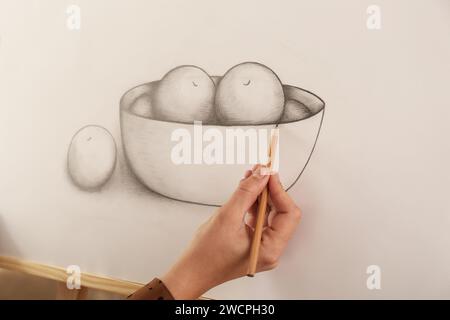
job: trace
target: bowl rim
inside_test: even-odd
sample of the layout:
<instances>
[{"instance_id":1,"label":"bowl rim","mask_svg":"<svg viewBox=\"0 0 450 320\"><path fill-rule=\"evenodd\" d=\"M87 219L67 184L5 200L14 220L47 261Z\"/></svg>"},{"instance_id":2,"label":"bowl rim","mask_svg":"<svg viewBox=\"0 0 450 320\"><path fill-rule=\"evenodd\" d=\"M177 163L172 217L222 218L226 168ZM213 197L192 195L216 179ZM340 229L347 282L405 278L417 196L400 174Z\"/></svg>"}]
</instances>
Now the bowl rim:
<instances>
[{"instance_id":1,"label":"bowl rim","mask_svg":"<svg viewBox=\"0 0 450 320\"><path fill-rule=\"evenodd\" d=\"M315 133L314 141L306 161L299 171L293 182L288 185L284 190L288 191L297 184L307 167L315 151L322 129L325 115L326 105L324 100L314 93L306 89L297 86L282 84L283 88L283 92L287 88L291 88L305 92L317 98L321 103L321 107L315 112L304 118L297 120L288 121L280 123L252 124L231 125L215 124L201 124L205 127L211 126L222 127L253 127L268 126L272 125L277 126L306 120L320 114L320 118L316 134ZM123 101L127 94L139 87L156 83L160 80L147 82L135 86L127 90L120 98L120 113L125 112L131 116L133 116L151 121L157 121L163 123L170 123L186 125L193 125L192 123L188 123L175 121L166 121L149 118L135 114L125 107ZM217 204L179 199L172 197L151 189L148 189L152 192L165 198L178 201L189 204L215 207L219 207L223 204ZM124 150L125 160L129 166L131 162L126 151ZM122 139L124 134L122 126L122 114L120 114L121 129L120 130ZM130 169L139 182L146 185L134 172L133 169ZM212 78L216 78L220 80L223 77L216 76L212 76ZM295 101L295 99L290 99Z\"/></svg>"},{"instance_id":2,"label":"bowl rim","mask_svg":"<svg viewBox=\"0 0 450 320\"><path fill-rule=\"evenodd\" d=\"M308 94L313 96L321 102L321 107L315 112L311 112L311 114L301 119L280 122L276 123L246 124L231 125L221 124L214 124L202 123L202 126L207 127L207 126L222 127L253 127L268 126L272 125L277 126L301 121L306 120L324 111L326 104L324 100L316 94L308 90L294 85L282 84L283 92L284 92L286 88L289 88L302 91ZM130 115L145 119L145 120L156 121L166 123L170 123L188 125L193 125L193 122L169 121L150 118L136 114L130 111L130 106L125 106L124 101L125 97L131 92L136 89L143 86L156 84L161 80L156 80L148 82L142 83L131 88L126 91L121 97L119 102L120 110L126 112ZM221 80L223 76L211 76L211 78ZM298 101L294 99L286 99L285 95L285 103L290 100ZM306 105L305 105L308 109L310 108Z\"/></svg>"}]
</instances>

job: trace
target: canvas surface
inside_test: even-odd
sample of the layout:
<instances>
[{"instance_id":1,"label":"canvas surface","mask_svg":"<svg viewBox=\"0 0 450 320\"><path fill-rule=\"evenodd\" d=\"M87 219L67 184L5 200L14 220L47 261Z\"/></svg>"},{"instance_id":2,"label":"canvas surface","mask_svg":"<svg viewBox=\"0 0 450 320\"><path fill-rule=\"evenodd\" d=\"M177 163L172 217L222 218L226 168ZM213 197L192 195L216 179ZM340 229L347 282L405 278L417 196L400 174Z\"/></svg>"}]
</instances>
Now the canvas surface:
<instances>
[{"instance_id":1,"label":"canvas surface","mask_svg":"<svg viewBox=\"0 0 450 320\"><path fill-rule=\"evenodd\" d=\"M169 200L148 191L131 173L124 159L120 129L119 99L129 88L158 79L176 65L191 64L200 66L213 75L223 75L231 66L244 61L258 61L275 70L283 83L308 89L318 94L327 104L321 135L309 165L298 182L289 192L303 210L303 221L276 270L225 284L205 294L214 298L450 298L450 205L448 199L450 151L449 147L450 5L449 1L378 1L382 16L381 30L369 30L366 25L368 1L199 1L76 1L81 10L81 30L67 29L67 1L0 1L0 254L61 266L79 265L81 270L134 281L146 282L165 271L182 251L199 225L210 216L215 208ZM117 146L117 163L111 178L99 191L87 192L73 184L67 171L67 155L70 141L79 129L90 124L99 125L110 132ZM381 290L368 290L366 269L372 264L381 268Z\"/></svg>"}]
</instances>

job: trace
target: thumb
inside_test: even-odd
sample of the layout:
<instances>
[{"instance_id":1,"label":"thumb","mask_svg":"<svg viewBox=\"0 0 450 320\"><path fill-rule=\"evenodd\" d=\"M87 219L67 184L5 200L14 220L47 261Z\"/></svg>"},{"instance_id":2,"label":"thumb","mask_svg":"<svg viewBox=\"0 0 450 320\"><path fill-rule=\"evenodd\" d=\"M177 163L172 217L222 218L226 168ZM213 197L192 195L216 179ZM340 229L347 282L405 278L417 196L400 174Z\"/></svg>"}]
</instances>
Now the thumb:
<instances>
[{"instance_id":1,"label":"thumb","mask_svg":"<svg viewBox=\"0 0 450 320\"><path fill-rule=\"evenodd\" d=\"M252 174L246 178L240 181L239 185L229 200L224 206L229 209L234 213L241 215L249 210L250 208L255 202L257 198L267 184L269 180L269 175L265 174L264 170L262 170L264 167L260 165L256 165L252 170Z\"/></svg>"}]
</instances>

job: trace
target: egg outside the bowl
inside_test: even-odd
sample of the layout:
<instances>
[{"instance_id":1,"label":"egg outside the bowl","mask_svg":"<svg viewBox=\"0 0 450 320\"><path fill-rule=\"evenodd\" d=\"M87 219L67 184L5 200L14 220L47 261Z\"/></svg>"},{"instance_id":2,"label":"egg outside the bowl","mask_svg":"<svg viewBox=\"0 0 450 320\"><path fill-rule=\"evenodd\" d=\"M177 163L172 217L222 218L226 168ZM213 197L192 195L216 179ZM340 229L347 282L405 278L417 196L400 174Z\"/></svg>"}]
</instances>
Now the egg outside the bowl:
<instances>
[{"instance_id":1,"label":"egg outside the bowl","mask_svg":"<svg viewBox=\"0 0 450 320\"><path fill-rule=\"evenodd\" d=\"M73 182L80 188L87 191L95 190L103 186L111 177L114 171L116 162L116 147L114 139L110 133L103 127L95 125L89 125L80 129L73 137L69 147L67 158L67 166L68 172Z\"/></svg>"}]
</instances>

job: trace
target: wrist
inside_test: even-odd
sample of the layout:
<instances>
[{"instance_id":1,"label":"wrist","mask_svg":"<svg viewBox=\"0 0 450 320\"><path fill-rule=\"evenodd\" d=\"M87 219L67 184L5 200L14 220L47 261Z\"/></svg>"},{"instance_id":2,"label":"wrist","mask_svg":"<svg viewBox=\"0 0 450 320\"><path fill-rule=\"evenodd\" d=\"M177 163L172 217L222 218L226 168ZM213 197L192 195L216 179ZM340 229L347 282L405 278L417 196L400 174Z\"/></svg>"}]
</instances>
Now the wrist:
<instances>
[{"instance_id":1,"label":"wrist","mask_svg":"<svg viewBox=\"0 0 450 320\"><path fill-rule=\"evenodd\" d=\"M187 257L184 257L176 263L161 279L174 298L178 300L188 300L197 299L208 290L214 286L208 281L208 276L203 273L204 268L196 264L194 260Z\"/></svg>"}]
</instances>

